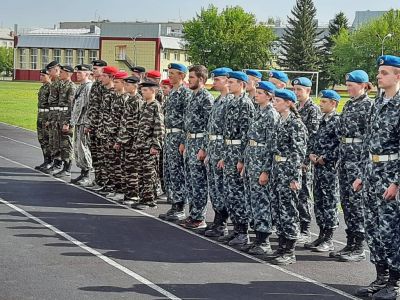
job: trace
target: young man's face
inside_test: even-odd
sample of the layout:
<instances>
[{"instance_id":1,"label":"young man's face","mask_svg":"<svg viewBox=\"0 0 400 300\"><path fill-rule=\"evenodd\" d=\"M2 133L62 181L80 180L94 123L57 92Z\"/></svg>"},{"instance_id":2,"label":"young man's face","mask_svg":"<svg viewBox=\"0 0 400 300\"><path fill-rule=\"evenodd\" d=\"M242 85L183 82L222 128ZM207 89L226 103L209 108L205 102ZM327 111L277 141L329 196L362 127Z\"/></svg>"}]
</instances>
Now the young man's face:
<instances>
[{"instance_id":1,"label":"young man's face","mask_svg":"<svg viewBox=\"0 0 400 300\"><path fill-rule=\"evenodd\" d=\"M40 74L40 81L41 83L45 83L49 81L49 75L45 74Z\"/></svg>"},{"instance_id":2,"label":"young man's face","mask_svg":"<svg viewBox=\"0 0 400 300\"><path fill-rule=\"evenodd\" d=\"M72 74L72 73L67 72L63 70L60 70L60 79L62 80L66 80L70 79L70 78Z\"/></svg>"},{"instance_id":3,"label":"young man's face","mask_svg":"<svg viewBox=\"0 0 400 300\"><path fill-rule=\"evenodd\" d=\"M77 80L78 82L82 82L86 80L86 78L90 77L89 76L89 72L85 71L77 71L76 74Z\"/></svg>"},{"instance_id":4,"label":"young man's face","mask_svg":"<svg viewBox=\"0 0 400 300\"><path fill-rule=\"evenodd\" d=\"M320 100L320 104L321 112L324 113L329 113L333 111L336 107L337 105L337 101L325 98L321 98Z\"/></svg>"},{"instance_id":5,"label":"young man's face","mask_svg":"<svg viewBox=\"0 0 400 300\"><path fill-rule=\"evenodd\" d=\"M310 95L311 89L312 88L301 86L303 85L294 85L293 87L293 91L296 95L298 100L300 101L304 101L308 99Z\"/></svg>"},{"instance_id":6,"label":"young man's face","mask_svg":"<svg viewBox=\"0 0 400 300\"><path fill-rule=\"evenodd\" d=\"M185 74L177 70L173 69L169 69L168 72L168 76L170 80L171 84L175 85L176 84L180 83L185 78Z\"/></svg>"},{"instance_id":7,"label":"young man's face","mask_svg":"<svg viewBox=\"0 0 400 300\"><path fill-rule=\"evenodd\" d=\"M364 91L364 87L363 84L359 83L346 81L346 85L347 89L348 92L350 97L355 97L359 95L360 95L361 92Z\"/></svg>"},{"instance_id":8,"label":"young man's face","mask_svg":"<svg viewBox=\"0 0 400 300\"><path fill-rule=\"evenodd\" d=\"M52 77L58 77L60 74L60 70L58 66L56 66L50 69L49 70L49 75Z\"/></svg>"},{"instance_id":9,"label":"young man's face","mask_svg":"<svg viewBox=\"0 0 400 300\"><path fill-rule=\"evenodd\" d=\"M267 94L267 92L265 90L261 89L256 89L255 98L256 102L259 104L263 104L265 103L272 98L271 95Z\"/></svg>"},{"instance_id":10,"label":"young man's face","mask_svg":"<svg viewBox=\"0 0 400 300\"><path fill-rule=\"evenodd\" d=\"M170 92L171 91L171 87L168 85L161 85L161 90L162 88L163 95L167 96Z\"/></svg>"},{"instance_id":11,"label":"young man's face","mask_svg":"<svg viewBox=\"0 0 400 300\"><path fill-rule=\"evenodd\" d=\"M380 66L378 72L377 78L378 82L378 87L384 89L392 87L399 83L400 79L400 68L396 68L391 66Z\"/></svg>"},{"instance_id":12,"label":"young man's face","mask_svg":"<svg viewBox=\"0 0 400 300\"><path fill-rule=\"evenodd\" d=\"M114 84L114 87L116 91L120 92L124 91L124 80L122 79L115 79L113 80Z\"/></svg>"},{"instance_id":13,"label":"young man's face","mask_svg":"<svg viewBox=\"0 0 400 300\"><path fill-rule=\"evenodd\" d=\"M228 80L226 76L217 76L219 77L214 77L213 82L213 89L217 91L223 91L227 86L227 84Z\"/></svg>"},{"instance_id":14,"label":"young man's face","mask_svg":"<svg viewBox=\"0 0 400 300\"><path fill-rule=\"evenodd\" d=\"M253 91L255 89L256 85L256 83L260 81L260 79L256 77L250 75L248 76L249 78L248 83L246 87L246 91Z\"/></svg>"},{"instance_id":15,"label":"young man's face","mask_svg":"<svg viewBox=\"0 0 400 300\"><path fill-rule=\"evenodd\" d=\"M279 114L289 109L290 105L290 101L284 99L279 97L274 97L273 106Z\"/></svg>"},{"instance_id":16,"label":"young man's face","mask_svg":"<svg viewBox=\"0 0 400 300\"><path fill-rule=\"evenodd\" d=\"M229 78L228 81L228 89L230 93L235 94L237 93L242 92L243 85L242 81L239 80L234 78Z\"/></svg>"},{"instance_id":17,"label":"young man's face","mask_svg":"<svg viewBox=\"0 0 400 300\"><path fill-rule=\"evenodd\" d=\"M112 76L108 74L103 74L105 73L101 74L100 79L103 85L109 85L109 84L112 80Z\"/></svg>"},{"instance_id":18,"label":"young man's face","mask_svg":"<svg viewBox=\"0 0 400 300\"><path fill-rule=\"evenodd\" d=\"M150 100L154 98L155 94L155 90L154 88L146 87L142 87L141 89L142 95L145 100Z\"/></svg>"},{"instance_id":19,"label":"young man's face","mask_svg":"<svg viewBox=\"0 0 400 300\"><path fill-rule=\"evenodd\" d=\"M125 88L126 92L131 93L135 92L137 89L137 84L125 82Z\"/></svg>"},{"instance_id":20,"label":"young man's face","mask_svg":"<svg viewBox=\"0 0 400 300\"><path fill-rule=\"evenodd\" d=\"M198 77L196 76L195 72L189 72L189 88L192 90L197 90L199 88L200 84L203 81Z\"/></svg>"},{"instance_id":21,"label":"young man's face","mask_svg":"<svg viewBox=\"0 0 400 300\"><path fill-rule=\"evenodd\" d=\"M95 66L93 66L93 75L95 78L99 78L102 73L103 67Z\"/></svg>"}]
</instances>

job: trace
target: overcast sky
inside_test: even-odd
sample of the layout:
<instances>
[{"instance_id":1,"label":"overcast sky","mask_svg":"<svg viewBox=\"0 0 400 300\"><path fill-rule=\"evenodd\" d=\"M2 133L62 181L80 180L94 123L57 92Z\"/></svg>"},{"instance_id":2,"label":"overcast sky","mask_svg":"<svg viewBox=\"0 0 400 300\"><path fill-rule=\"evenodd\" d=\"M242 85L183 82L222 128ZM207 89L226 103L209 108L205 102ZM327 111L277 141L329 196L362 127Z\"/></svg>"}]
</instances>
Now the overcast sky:
<instances>
[{"instance_id":1,"label":"overcast sky","mask_svg":"<svg viewBox=\"0 0 400 300\"><path fill-rule=\"evenodd\" d=\"M183 21L193 18L202 7L206 7L211 3L222 9L228 5L240 5L247 11L255 14L259 21L265 21L270 17L279 17L284 21L295 4L296 0L242 0L230 1L216 0L212 1L198 0L176 0L156 1L146 0L142 1L126 0L67 0L63 1L57 0L41 0L37 1L27 0L15 0L11 1L1 1L0 12L0 27L12 27L16 22L21 27L51 27L61 21L88 21L102 19L108 19L112 21ZM400 0L314 0L317 11L317 19L323 23L327 23L337 12L343 11L352 23L356 10L387 10L391 8L400 9Z\"/></svg>"}]
</instances>

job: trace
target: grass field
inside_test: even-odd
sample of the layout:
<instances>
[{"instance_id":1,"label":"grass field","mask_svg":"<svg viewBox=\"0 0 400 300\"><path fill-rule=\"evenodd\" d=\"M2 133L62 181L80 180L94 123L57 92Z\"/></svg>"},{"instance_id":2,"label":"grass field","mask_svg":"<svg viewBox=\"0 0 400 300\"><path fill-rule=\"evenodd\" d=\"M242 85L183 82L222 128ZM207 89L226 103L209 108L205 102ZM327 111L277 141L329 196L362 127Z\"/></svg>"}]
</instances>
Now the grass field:
<instances>
[{"instance_id":1,"label":"grass field","mask_svg":"<svg viewBox=\"0 0 400 300\"><path fill-rule=\"evenodd\" d=\"M0 81L0 122L4 122L10 124L33 130L37 129L36 128L37 104L37 93L40 87L40 83L20 82ZM343 100L339 104L338 111L341 112L343 105L348 99L348 95L345 94L341 94ZM216 96L219 94L213 91L211 93ZM314 101L318 104L318 98Z\"/></svg>"}]
</instances>

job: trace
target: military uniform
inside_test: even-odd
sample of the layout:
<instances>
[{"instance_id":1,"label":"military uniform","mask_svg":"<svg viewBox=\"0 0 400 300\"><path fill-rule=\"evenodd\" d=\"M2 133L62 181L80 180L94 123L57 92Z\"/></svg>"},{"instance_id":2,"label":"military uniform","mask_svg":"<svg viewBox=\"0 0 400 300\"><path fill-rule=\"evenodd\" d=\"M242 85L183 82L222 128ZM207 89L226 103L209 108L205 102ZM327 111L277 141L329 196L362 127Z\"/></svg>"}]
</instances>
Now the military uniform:
<instances>
[{"instance_id":1,"label":"military uniform","mask_svg":"<svg viewBox=\"0 0 400 300\"><path fill-rule=\"evenodd\" d=\"M58 121L59 117L59 112L58 108L59 102L59 94L63 83L58 77L51 82L50 87L50 91L48 100L49 108L50 110L48 114L49 132L49 144L51 151L52 158L59 167L61 163L60 160L60 129Z\"/></svg>"},{"instance_id":2,"label":"military uniform","mask_svg":"<svg viewBox=\"0 0 400 300\"><path fill-rule=\"evenodd\" d=\"M51 163L51 149L49 143L49 129L46 123L48 120L49 109L49 105L48 100L50 92L50 87L51 83L48 82L43 84L40 88L38 94L38 104L37 127L37 134L39 143L41 147L44 159L44 162L39 168Z\"/></svg>"}]
</instances>

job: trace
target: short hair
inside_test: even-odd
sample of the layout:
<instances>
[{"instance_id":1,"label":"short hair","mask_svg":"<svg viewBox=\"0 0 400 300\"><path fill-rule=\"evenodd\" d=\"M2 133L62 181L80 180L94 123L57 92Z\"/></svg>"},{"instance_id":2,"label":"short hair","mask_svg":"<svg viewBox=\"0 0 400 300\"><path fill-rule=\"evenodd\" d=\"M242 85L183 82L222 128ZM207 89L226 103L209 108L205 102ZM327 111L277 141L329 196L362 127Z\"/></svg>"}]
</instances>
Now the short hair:
<instances>
[{"instance_id":1,"label":"short hair","mask_svg":"<svg viewBox=\"0 0 400 300\"><path fill-rule=\"evenodd\" d=\"M197 77L203 79L204 83L207 81L208 77L208 71L206 67L202 65L194 65L189 68L189 72L194 72L196 76Z\"/></svg>"}]
</instances>

